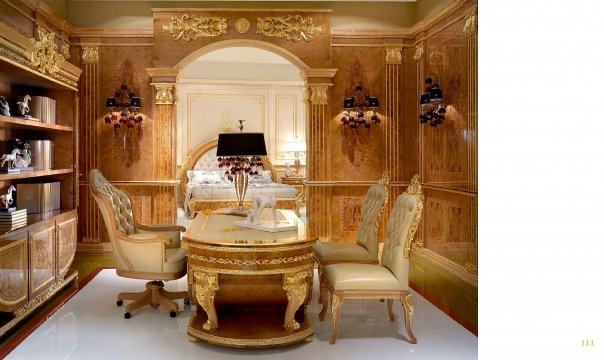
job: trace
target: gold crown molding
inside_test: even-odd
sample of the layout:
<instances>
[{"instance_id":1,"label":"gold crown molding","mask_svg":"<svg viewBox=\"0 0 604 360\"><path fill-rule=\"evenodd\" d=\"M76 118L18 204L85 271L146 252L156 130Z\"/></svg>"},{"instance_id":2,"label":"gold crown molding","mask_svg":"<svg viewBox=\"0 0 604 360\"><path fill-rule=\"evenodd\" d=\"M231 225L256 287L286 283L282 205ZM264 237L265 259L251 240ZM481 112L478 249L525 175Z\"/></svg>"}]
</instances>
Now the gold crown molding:
<instances>
[{"instance_id":1,"label":"gold crown molding","mask_svg":"<svg viewBox=\"0 0 604 360\"><path fill-rule=\"evenodd\" d=\"M404 29L332 29L330 35L334 39L344 38L365 39L373 39L396 38L412 38L410 29L406 28Z\"/></svg>"},{"instance_id":2,"label":"gold crown molding","mask_svg":"<svg viewBox=\"0 0 604 360\"><path fill-rule=\"evenodd\" d=\"M310 85L311 94L310 99L310 100L313 105L327 105L328 103L328 97L327 92L328 86L324 85Z\"/></svg>"},{"instance_id":3,"label":"gold crown molding","mask_svg":"<svg viewBox=\"0 0 604 360\"><path fill-rule=\"evenodd\" d=\"M153 29L109 29L87 28L75 28L73 37L86 38L153 38Z\"/></svg>"},{"instance_id":4,"label":"gold crown molding","mask_svg":"<svg viewBox=\"0 0 604 360\"><path fill-rule=\"evenodd\" d=\"M31 61L33 66L38 68L39 71L43 73L53 74L59 72L59 64L65 60L64 56L58 52L58 47L54 40L55 34L39 26L37 30L38 39L35 41L31 55Z\"/></svg>"},{"instance_id":5,"label":"gold crown molding","mask_svg":"<svg viewBox=\"0 0 604 360\"><path fill-rule=\"evenodd\" d=\"M257 28L256 33L262 34L269 37L275 37L284 38L289 41L297 42L301 40L308 42L311 40L315 33L322 34L323 32L322 28L314 24L312 17L303 17L300 15L286 15L288 16L269 17L257 18Z\"/></svg>"},{"instance_id":6,"label":"gold crown molding","mask_svg":"<svg viewBox=\"0 0 604 360\"><path fill-rule=\"evenodd\" d=\"M226 18L216 17L198 17L195 15L183 14L180 18L176 16L171 17L172 23L162 25L162 30L165 32L170 32L174 40L179 40L181 39L185 41L195 40L201 37L216 37L224 34L228 34Z\"/></svg>"},{"instance_id":7,"label":"gold crown molding","mask_svg":"<svg viewBox=\"0 0 604 360\"><path fill-rule=\"evenodd\" d=\"M240 8L178 8L151 8L151 12L305 12L326 13L330 13L334 11L331 9L280 9L252 8L248 9Z\"/></svg>"},{"instance_id":8,"label":"gold crown molding","mask_svg":"<svg viewBox=\"0 0 604 360\"><path fill-rule=\"evenodd\" d=\"M235 27L238 32L242 34L246 33L249 31L250 27L250 21L245 18L239 18L235 23Z\"/></svg>"},{"instance_id":9,"label":"gold crown molding","mask_svg":"<svg viewBox=\"0 0 604 360\"><path fill-rule=\"evenodd\" d=\"M301 78L306 81L313 78L333 79L338 69L330 68L311 68L307 69L301 70L300 74ZM334 85L331 83L327 84L320 84L323 85ZM311 85L313 84L308 84Z\"/></svg>"},{"instance_id":10,"label":"gold crown molding","mask_svg":"<svg viewBox=\"0 0 604 360\"><path fill-rule=\"evenodd\" d=\"M424 55L424 49L423 44L421 44L415 47L415 52L413 58L414 60L418 61L422 59Z\"/></svg>"},{"instance_id":11,"label":"gold crown molding","mask_svg":"<svg viewBox=\"0 0 604 360\"><path fill-rule=\"evenodd\" d=\"M151 78L173 78L175 82L180 72L180 70L176 68L146 68L146 70L148 74ZM165 81L164 81L164 83L169 83Z\"/></svg>"},{"instance_id":12,"label":"gold crown molding","mask_svg":"<svg viewBox=\"0 0 604 360\"><path fill-rule=\"evenodd\" d=\"M398 46L386 46L386 59L385 57L386 64L392 64L397 65L402 64L402 49L401 47L397 45Z\"/></svg>"},{"instance_id":13,"label":"gold crown molding","mask_svg":"<svg viewBox=\"0 0 604 360\"><path fill-rule=\"evenodd\" d=\"M85 63L98 63L99 61L99 51L98 53L99 47L97 46L83 46L82 49L82 61Z\"/></svg>"},{"instance_id":14,"label":"gold crown molding","mask_svg":"<svg viewBox=\"0 0 604 360\"><path fill-rule=\"evenodd\" d=\"M465 20L463 31L466 36L469 36L477 33L477 17L476 10L473 10L470 14L466 15Z\"/></svg>"},{"instance_id":15,"label":"gold crown molding","mask_svg":"<svg viewBox=\"0 0 604 360\"><path fill-rule=\"evenodd\" d=\"M174 88L174 83L151 83L155 88L156 91L155 102L156 105L174 105L175 99L173 94Z\"/></svg>"}]
</instances>

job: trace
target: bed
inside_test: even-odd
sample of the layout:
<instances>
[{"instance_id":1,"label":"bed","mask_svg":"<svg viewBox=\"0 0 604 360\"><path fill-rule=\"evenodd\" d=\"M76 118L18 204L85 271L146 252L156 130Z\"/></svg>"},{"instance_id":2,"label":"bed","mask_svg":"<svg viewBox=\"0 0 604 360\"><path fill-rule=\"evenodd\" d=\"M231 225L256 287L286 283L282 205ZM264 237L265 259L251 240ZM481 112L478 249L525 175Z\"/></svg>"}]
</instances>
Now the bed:
<instances>
[{"instance_id":1,"label":"bed","mask_svg":"<svg viewBox=\"0 0 604 360\"><path fill-rule=\"evenodd\" d=\"M233 208L237 206L237 200L234 184L223 176L224 170L219 169L216 155L217 143L217 137L202 144L188 155L183 163L179 173L180 190L184 209L191 218L199 211L207 213L220 208ZM302 197L293 186L279 183L277 182L276 173L273 166L268 157L263 157L264 169L256 176L251 176L245 198L244 206L251 207L250 198L256 194L261 194L276 198L278 208L295 210L297 215L303 201Z\"/></svg>"}]
</instances>

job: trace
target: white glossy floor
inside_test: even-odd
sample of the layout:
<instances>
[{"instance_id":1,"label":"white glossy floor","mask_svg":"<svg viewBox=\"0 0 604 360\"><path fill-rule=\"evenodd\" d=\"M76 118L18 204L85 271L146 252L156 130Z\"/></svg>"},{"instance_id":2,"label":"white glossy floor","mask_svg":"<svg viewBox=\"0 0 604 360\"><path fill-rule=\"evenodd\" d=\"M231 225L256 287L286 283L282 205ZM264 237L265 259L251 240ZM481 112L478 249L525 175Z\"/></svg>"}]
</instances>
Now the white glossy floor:
<instances>
[{"instance_id":1,"label":"white glossy floor","mask_svg":"<svg viewBox=\"0 0 604 360\"><path fill-rule=\"evenodd\" d=\"M407 342L404 326L401 321L402 311L400 304L394 304L396 319L393 323L387 320L386 304L378 301L362 300L347 301L342 307L339 339L335 345L329 345L329 339L332 329L330 311L323 322L317 320L320 307L314 298L308 310L309 316L315 330L315 339L310 343L303 343L282 348L253 350L223 348L201 343L188 342L186 332L191 310L189 305L174 318L170 318L166 310L147 308L137 311L129 321L123 318L123 309L115 305L116 293L124 291L138 291L144 288L145 282L117 277L114 270L102 270L96 277L8 355L7 359L217 359L225 360L250 358L261 359L313 360L318 359L431 359L464 360L477 359L478 338L462 327L420 296L414 293L415 315L413 322L413 330L418 340L416 346ZM185 278L165 284L168 290L186 290ZM318 283L315 272L315 290Z\"/></svg>"}]
</instances>

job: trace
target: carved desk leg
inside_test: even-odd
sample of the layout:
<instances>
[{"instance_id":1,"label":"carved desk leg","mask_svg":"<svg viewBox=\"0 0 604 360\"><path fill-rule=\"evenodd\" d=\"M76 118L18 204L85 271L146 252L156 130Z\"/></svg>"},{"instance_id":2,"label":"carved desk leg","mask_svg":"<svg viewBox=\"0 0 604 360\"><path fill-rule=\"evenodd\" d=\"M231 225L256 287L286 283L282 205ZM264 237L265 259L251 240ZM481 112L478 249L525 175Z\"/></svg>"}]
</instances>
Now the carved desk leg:
<instances>
[{"instance_id":1,"label":"carved desk leg","mask_svg":"<svg viewBox=\"0 0 604 360\"><path fill-rule=\"evenodd\" d=\"M214 304L214 300L216 293L219 288L218 283L218 275L215 273L207 273L200 271L194 271L195 283L195 295L199 304L203 308L207 315L208 319L203 325L203 329L207 331L212 331L218 329L218 323L216 311Z\"/></svg>"},{"instance_id":2,"label":"carved desk leg","mask_svg":"<svg viewBox=\"0 0 604 360\"><path fill-rule=\"evenodd\" d=\"M288 303L285 315L284 327L289 333L299 329L300 325L294 318L296 312L302 304L303 304L308 292L308 281L307 279L310 275L309 270L305 270L294 274L284 274L284 284L283 288L286 292Z\"/></svg>"}]
</instances>

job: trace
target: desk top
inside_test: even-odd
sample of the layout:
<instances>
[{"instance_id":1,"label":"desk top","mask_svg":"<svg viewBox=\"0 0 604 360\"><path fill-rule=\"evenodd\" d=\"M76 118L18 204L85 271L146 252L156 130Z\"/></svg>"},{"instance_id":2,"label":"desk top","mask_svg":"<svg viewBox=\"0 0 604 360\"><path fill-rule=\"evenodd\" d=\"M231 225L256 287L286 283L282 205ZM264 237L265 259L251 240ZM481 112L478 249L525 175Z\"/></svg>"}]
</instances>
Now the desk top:
<instances>
[{"instance_id":1,"label":"desk top","mask_svg":"<svg viewBox=\"0 0 604 360\"><path fill-rule=\"evenodd\" d=\"M284 221L295 222L298 226L297 230L278 232L273 233L264 231L234 226L233 222L245 219L239 216L225 214L218 211L206 216L199 212L185 233L182 239L186 242L211 246L246 247L258 247L263 248L277 246L311 243L316 241L317 237L311 234L307 227L292 211L279 209L277 212L277 217L278 221ZM260 218L270 217L270 209L265 209Z\"/></svg>"}]
</instances>

